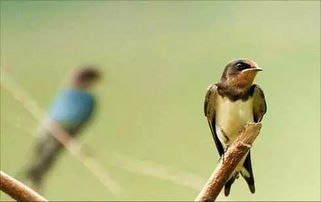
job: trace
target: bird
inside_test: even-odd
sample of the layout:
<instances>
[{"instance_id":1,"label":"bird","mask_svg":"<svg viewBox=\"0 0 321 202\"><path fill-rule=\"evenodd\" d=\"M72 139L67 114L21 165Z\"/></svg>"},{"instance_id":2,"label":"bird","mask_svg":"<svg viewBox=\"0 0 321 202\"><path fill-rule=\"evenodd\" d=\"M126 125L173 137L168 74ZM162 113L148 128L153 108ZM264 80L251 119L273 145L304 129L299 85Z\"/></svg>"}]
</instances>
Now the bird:
<instances>
[{"instance_id":1,"label":"bird","mask_svg":"<svg viewBox=\"0 0 321 202\"><path fill-rule=\"evenodd\" d=\"M204 113L207 119L214 141L216 147L220 156L224 162L224 154L228 148L238 136L240 132L247 123L251 122L260 123L267 110L267 107L263 90L256 84L252 84L258 72L263 70L255 62L247 59L236 59L229 62L225 67L219 82L210 85L207 90L204 105ZM224 186L224 192L225 196L229 196L231 187L234 182L239 176L239 173L245 179L251 193L255 193L255 187L251 159L250 150L243 158L229 177Z\"/></svg>"},{"instance_id":2,"label":"bird","mask_svg":"<svg viewBox=\"0 0 321 202\"><path fill-rule=\"evenodd\" d=\"M100 78L101 74L94 65L84 65L76 69L69 77L67 85L58 92L56 98L51 106L46 120L50 120L53 121L72 136L73 138L79 135L92 116L96 107L96 103L94 95L90 91L92 87ZM48 122L44 121L40 126L34 149L33 155L30 159L25 170L25 176L31 183L33 188L41 193L43 186L43 182L47 173L52 167L57 158L62 151L63 145L57 140L49 129Z\"/></svg>"}]
</instances>

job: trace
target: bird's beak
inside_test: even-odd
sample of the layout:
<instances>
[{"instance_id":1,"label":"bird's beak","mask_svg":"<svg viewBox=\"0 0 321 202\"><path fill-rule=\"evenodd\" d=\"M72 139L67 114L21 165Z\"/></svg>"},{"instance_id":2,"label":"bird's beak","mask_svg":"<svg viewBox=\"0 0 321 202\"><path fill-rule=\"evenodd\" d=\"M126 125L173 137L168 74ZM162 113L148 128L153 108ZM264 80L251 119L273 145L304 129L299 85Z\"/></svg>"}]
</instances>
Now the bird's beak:
<instances>
[{"instance_id":1,"label":"bird's beak","mask_svg":"<svg viewBox=\"0 0 321 202\"><path fill-rule=\"evenodd\" d=\"M263 69L259 67L254 68L255 71L263 71Z\"/></svg>"},{"instance_id":2,"label":"bird's beak","mask_svg":"<svg viewBox=\"0 0 321 202\"><path fill-rule=\"evenodd\" d=\"M263 71L263 69L259 67L254 67L256 68L251 68L243 70L242 72L253 71Z\"/></svg>"}]
</instances>

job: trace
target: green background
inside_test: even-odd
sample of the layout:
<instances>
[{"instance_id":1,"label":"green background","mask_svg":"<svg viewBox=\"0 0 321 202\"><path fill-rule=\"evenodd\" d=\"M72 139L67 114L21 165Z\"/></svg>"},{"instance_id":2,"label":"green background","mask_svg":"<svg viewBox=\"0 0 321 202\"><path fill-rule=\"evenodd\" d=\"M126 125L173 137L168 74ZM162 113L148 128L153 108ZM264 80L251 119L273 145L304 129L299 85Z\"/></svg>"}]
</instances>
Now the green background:
<instances>
[{"instance_id":1,"label":"green background","mask_svg":"<svg viewBox=\"0 0 321 202\"><path fill-rule=\"evenodd\" d=\"M233 186L230 197L221 200L320 200L320 2L286 1L282 2L270 1L201 2L187 1L120 2L106 1L46 1L42 2L30 1L1 1L1 77L3 84L7 79L3 72L4 68L42 108L47 108L56 92L62 85L71 69L84 62L92 62L102 65L105 78L95 90L98 96L99 109L94 119L81 138L81 142L90 149L96 159L122 187L124 192L118 196L113 195L82 165L66 151L49 176L45 196L52 200L193 200L201 187L218 163L218 157L203 111L203 101L208 84L219 81L224 65L231 59L244 57L255 60L264 70L257 77L256 81L264 90L268 106L261 133L252 149L252 159L257 191L254 195L250 194L244 180L240 178ZM1 170L15 176L29 159L39 122L2 86L1 91ZM193 188L155 177L133 172L142 161L195 175L200 182L187 181L197 187ZM126 156L123 168L116 163L119 154ZM1 199L9 199L2 192Z\"/></svg>"}]
</instances>

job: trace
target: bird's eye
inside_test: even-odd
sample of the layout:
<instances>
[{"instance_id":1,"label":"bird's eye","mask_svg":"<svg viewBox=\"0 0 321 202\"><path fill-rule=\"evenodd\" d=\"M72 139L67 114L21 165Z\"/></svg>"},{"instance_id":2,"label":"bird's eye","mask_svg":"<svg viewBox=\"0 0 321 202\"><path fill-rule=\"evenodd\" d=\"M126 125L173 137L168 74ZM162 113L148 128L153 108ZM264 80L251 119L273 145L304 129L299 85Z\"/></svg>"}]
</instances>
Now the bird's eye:
<instances>
[{"instance_id":1,"label":"bird's eye","mask_svg":"<svg viewBox=\"0 0 321 202\"><path fill-rule=\"evenodd\" d=\"M240 62L241 63L237 63L235 67L236 67L237 70L241 71L245 69L249 68L251 67L247 64Z\"/></svg>"}]
</instances>

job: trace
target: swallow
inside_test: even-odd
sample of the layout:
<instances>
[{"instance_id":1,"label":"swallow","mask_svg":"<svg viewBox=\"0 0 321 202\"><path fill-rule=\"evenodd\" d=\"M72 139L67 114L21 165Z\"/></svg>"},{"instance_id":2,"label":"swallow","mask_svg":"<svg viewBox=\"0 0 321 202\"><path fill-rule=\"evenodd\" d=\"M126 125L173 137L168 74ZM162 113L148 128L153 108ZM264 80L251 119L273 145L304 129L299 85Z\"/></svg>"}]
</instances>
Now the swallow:
<instances>
[{"instance_id":1,"label":"swallow","mask_svg":"<svg viewBox=\"0 0 321 202\"><path fill-rule=\"evenodd\" d=\"M62 89L58 93L48 113L48 118L58 124L73 137L75 137L79 135L91 117L96 107L95 96L90 91L92 87L101 76L100 72L93 66L89 65L86 65L74 71L68 79L68 84ZM44 121L40 126L40 128L34 149L34 155L28 159L28 165L25 172L26 174L26 178L31 181L32 187L38 191L42 190L43 182L48 172L53 166L59 155L62 151L63 145L57 140L49 129L48 122Z\"/></svg>"},{"instance_id":2,"label":"swallow","mask_svg":"<svg viewBox=\"0 0 321 202\"><path fill-rule=\"evenodd\" d=\"M207 90L204 105L204 112L206 117L217 149L221 158L227 149L233 142L235 140L246 123L251 122L261 122L264 115L267 109L265 98L263 91L259 86L253 83L254 80L258 72L263 70L253 61L244 59L237 59L230 62L226 65L220 80L218 83L210 85ZM251 194L255 192L254 178L252 168L250 150L240 162L229 178L224 187L224 192L225 196L229 195L232 183L239 177L240 173L247 183Z\"/></svg>"}]
</instances>

